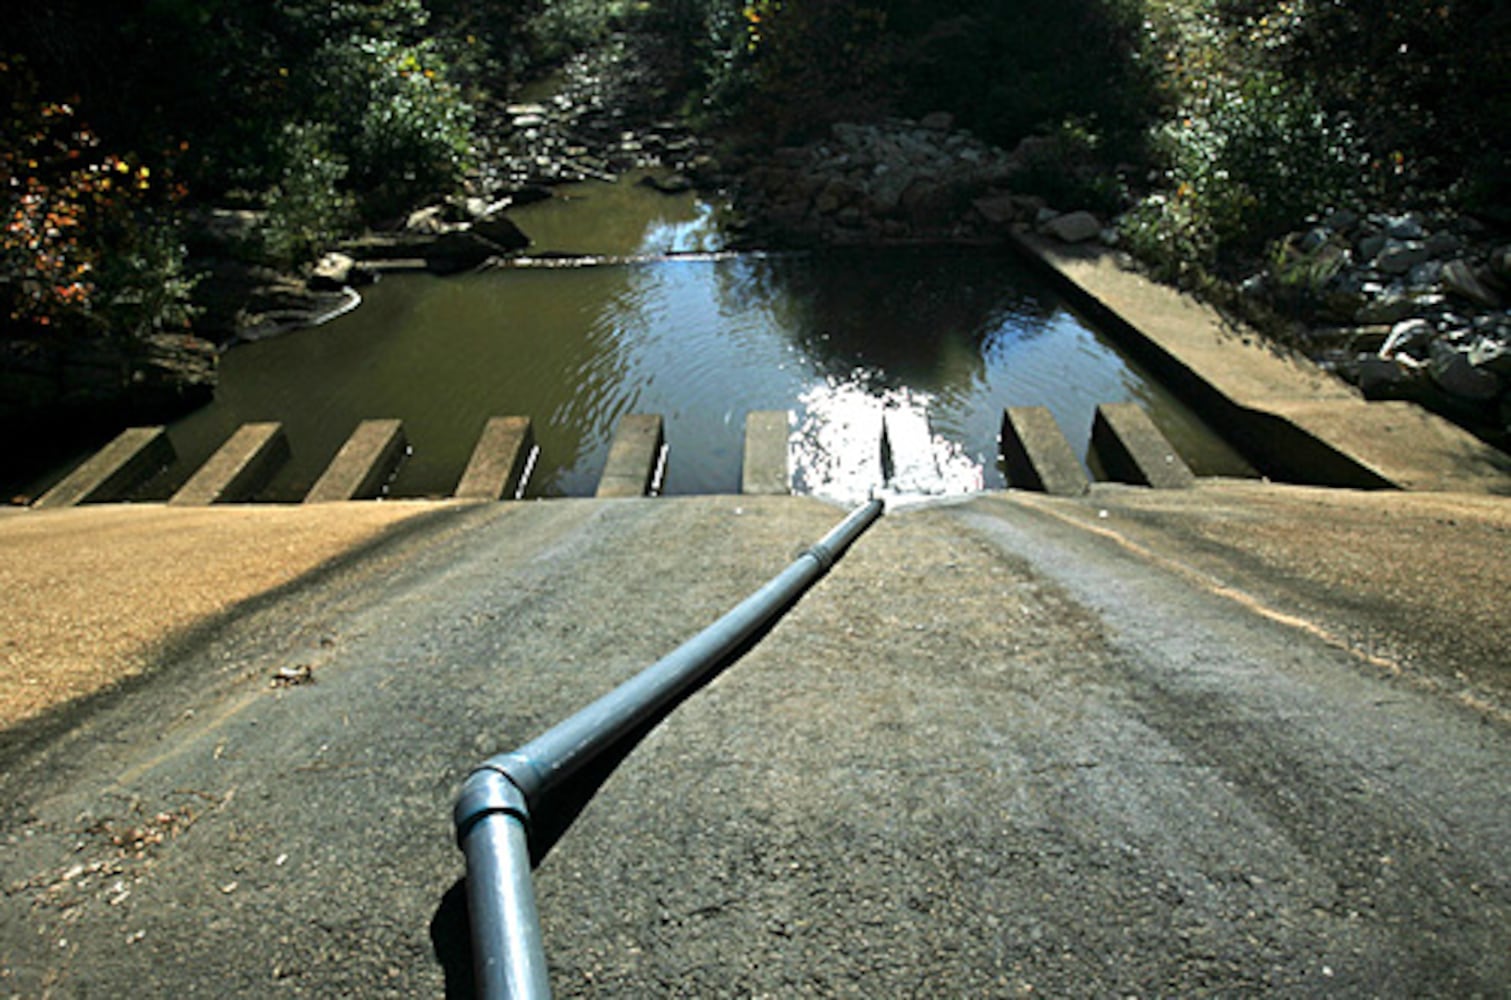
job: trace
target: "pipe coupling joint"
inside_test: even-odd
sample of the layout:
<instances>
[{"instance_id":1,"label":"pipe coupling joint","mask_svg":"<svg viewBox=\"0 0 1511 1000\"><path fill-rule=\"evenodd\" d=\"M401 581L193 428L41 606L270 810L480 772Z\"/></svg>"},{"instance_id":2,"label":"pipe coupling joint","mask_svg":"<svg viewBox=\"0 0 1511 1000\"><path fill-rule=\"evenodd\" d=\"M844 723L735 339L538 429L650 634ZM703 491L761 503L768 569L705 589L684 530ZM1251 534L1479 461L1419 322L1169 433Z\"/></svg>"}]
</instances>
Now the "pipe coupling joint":
<instances>
[{"instance_id":1,"label":"pipe coupling joint","mask_svg":"<svg viewBox=\"0 0 1511 1000\"><path fill-rule=\"evenodd\" d=\"M454 808L454 822L458 843L462 844L470 831L478 822L491 815L501 814L515 816L528 832L530 819L526 796L504 771L485 765L472 772L464 783Z\"/></svg>"},{"instance_id":2,"label":"pipe coupling joint","mask_svg":"<svg viewBox=\"0 0 1511 1000\"><path fill-rule=\"evenodd\" d=\"M827 574L833 567L838 559L832 548L821 541L808 548L805 554L814 558L823 573Z\"/></svg>"}]
</instances>

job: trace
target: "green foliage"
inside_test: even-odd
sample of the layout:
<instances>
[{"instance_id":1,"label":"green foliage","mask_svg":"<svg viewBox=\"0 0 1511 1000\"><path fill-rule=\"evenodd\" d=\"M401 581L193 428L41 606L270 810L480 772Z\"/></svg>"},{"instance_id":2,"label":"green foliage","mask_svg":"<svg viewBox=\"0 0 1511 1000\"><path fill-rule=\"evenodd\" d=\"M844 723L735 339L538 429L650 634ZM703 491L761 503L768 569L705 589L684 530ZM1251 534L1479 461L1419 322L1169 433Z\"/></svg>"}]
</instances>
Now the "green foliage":
<instances>
[{"instance_id":1,"label":"green foliage","mask_svg":"<svg viewBox=\"0 0 1511 1000\"><path fill-rule=\"evenodd\" d=\"M1038 141L1025 146L1021 172L1014 178L1014 185L1020 191L1042 197L1052 206L1076 207L1110 215L1122 210L1128 198L1123 181L1109 163L1104 140L1092 123L1072 119L1062 123Z\"/></svg>"},{"instance_id":2,"label":"green foliage","mask_svg":"<svg viewBox=\"0 0 1511 1000\"><path fill-rule=\"evenodd\" d=\"M1299 223L1308 214L1347 199L1359 181L1361 157L1348 120L1325 112L1307 90L1288 85L1272 74L1258 74L1232 89L1210 86L1199 103L1182 116L1161 126L1155 134L1155 150L1168 166L1160 191L1145 197L1125 219L1124 230L1142 256L1171 272L1186 263L1209 267L1226 251L1253 252L1269 237Z\"/></svg>"},{"instance_id":3,"label":"green foliage","mask_svg":"<svg viewBox=\"0 0 1511 1000\"><path fill-rule=\"evenodd\" d=\"M904 91L904 110L915 115L943 106L988 140L1010 146L1026 135L1055 130L1066 120L1091 124L1099 134L1103 154L1119 158L1138 145L1139 136L1158 106L1154 74L1145 57L1142 32L1143 4L1137 0L1057 0L1053 2L1008 4L971 0L932 4L917 0L891 0L889 14L903 38L899 64L908 84Z\"/></svg>"},{"instance_id":4,"label":"green foliage","mask_svg":"<svg viewBox=\"0 0 1511 1000\"><path fill-rule=\"evenodd\" d=\"M572 53L603 39L617 22L631 12L633 5L623 0L612 2L589 0L539 0L534 13L526 19L522 33L528 40L531 60L538 64L552 64L560 62Z\"/></svg>"},{"instance_id":5,"label":"green foliage","mask_svg":"<svg viewBox=\"0 0 1511 1000\"><path fill-rule=\"evenodd\" d=\"M102 259L96 273L98 289L93 311L96 323L106 331L117 336L139 337L152 332L187 329L197 311L189 302L199 278L186 270L186 251L176 222L149 212L136 217Z\"/></svg>"},{"instance_id":6,"label":"green foliage","mask_svg":"<svg viewBox=\"0 0 1511 1000\"><path fill-rule=\"evenodd\" d=\"M447 66L433 45L423 42L411 45L391 39L356 35L325 45L316 55L315 104L330 127L336 150L350 163L350 184L358 193L365 216L378 219L414 206L420 200L450 191L460 179L470 145L473 111L447 77Z\"/></svg>"},{"instance_id":7,"label":"green foliage","mask_svg":"<svg viewBox=\"0 0 1511 1000\"><path fill-rule=\"evenodd\" d=\"M283 164L280 178L268 191L265 200L268 215L261 234L262 249L269 262L290 268L310 259L350 227L355 217L355 200L341 186L348 173L347 163L331 150L331 130L330 126L298 121L284 126L276 148Z\"/></svg>"}]
</instances>

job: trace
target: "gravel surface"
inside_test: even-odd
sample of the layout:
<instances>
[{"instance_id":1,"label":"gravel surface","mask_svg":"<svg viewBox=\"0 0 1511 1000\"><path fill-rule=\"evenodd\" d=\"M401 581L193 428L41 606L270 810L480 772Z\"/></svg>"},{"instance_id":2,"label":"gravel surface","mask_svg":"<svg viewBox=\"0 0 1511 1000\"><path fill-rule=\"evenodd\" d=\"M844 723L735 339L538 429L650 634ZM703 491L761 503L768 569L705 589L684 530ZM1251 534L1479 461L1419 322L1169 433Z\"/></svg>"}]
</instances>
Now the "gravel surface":
<instances>
[{"instance_id":1,"label":"gravel surface","mask_svg":"<svg viewBox=\"0 0 1511 1000\"><path fill-rule=\"evenodd\" d=\"M433 508L401 503L351 505L223 507L183 510L154 505L87 506L59 511L14 511L0 520L0 637L0 730L39 715L51 706L90 696L150 669L163 643L176 634L229 611L239 603L287 585Z\"/></svg>"}]
</instances>

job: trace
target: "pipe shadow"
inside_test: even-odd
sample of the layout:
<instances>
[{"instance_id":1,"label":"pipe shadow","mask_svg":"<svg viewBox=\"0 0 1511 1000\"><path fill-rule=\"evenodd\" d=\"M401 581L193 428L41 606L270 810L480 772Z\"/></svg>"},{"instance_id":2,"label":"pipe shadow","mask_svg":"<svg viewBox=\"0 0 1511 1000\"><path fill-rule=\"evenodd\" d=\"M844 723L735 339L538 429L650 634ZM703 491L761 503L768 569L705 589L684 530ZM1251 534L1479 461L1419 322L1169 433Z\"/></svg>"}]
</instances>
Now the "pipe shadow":
<instances>
[{"instance_id":1,"label":"pipe shadow","mask_svg":"<svg viewBox=\"0 0 1511 1000\"><path fill-rule=\"evenodd\" d=\"M650 732L683 704L755 648L804 594L800 593L779 607L767 622L724 657L698 681L688 687L532 806L529 837L532 868L538 868L583 812L607 780ZM434 955L444 971L446 998L460 1000L477 996L467 901L467 886L465 876L452 884L443 895L429 923L429 934Z\"/></svg>"}]
</instances>

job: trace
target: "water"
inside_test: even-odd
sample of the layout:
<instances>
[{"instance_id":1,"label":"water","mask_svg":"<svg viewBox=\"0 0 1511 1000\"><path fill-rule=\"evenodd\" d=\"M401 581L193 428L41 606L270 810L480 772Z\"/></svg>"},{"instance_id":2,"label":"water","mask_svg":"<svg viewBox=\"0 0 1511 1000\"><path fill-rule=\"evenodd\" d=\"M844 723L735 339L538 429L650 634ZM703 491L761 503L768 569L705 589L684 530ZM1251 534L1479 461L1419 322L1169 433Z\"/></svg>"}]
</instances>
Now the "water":
<instances>
[{"instance_id":1,"label":"water","mask_svg":"<svg viewBox=\"0 0 1511 1000\"><path fill-rule=\"evenodd\" d=\"M662 413L670 452L663 491L672 494L738 491L745 413L759 409L792 410L796 488L845 500L864 494L883 475L879 442L883 420L894 449L889 468L897 488L925 494L1004 486L995 458L1001 413L1005 406L1046 405L1083 456L1097 402L1141 402L1199 474L1243 474L1249 470L1209 430L1063 305L1048 287L1013 257L961 251L722 255L713 209L689 196L670 197L624 183L578 187L572 200L522 208L515 219L536 241L535 254L565 251L606 255L594 266L508 268L444 279L421 275L391 276L366 291L363 307L326 325L228 351L216 402L170 428L181 462L150 489L169 492L243 421L282 420L295 455L262 499L299 499L361 418L402 417L413 449L390 489L393 496L449 495L488 416L520 414L532 417L541 453L526 496L591 495L617 419L628 412Z\"/></svg>"}]
</instances>

